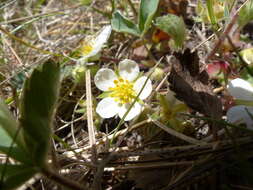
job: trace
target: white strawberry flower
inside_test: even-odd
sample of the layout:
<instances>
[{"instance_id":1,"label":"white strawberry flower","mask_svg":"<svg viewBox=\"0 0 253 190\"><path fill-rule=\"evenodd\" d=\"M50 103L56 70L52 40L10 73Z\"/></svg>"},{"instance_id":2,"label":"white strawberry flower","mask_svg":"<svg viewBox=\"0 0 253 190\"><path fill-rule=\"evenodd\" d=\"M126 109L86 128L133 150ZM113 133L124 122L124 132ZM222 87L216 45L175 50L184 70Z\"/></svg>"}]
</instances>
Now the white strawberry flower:
<instances>
[{"instance_id":1,"label":"white strawberry flower","mask_svg":"<svg viewBox=\"0 0 253 190\"><path fill-rule=\"evenodd\" d=\"M83 44L80 49L81 58L77 61L83 62L87 62L90 59L92 59L92 61L96 60L97 56L100 52L102 49L104 45L108 40L110 36L111 32L112 29L110 25L106 26L101 30L101 31L95 38L93 37L89 37L85 39Z\"/></svg>"},{"instance_id":2,"label":"white strawberry flower","mask_svg":"<svg viewBox=\"0 0 253 190\"><path fill-rule=\"evenodd\" d=\"M146 99L152 92L152 81L145 76L138 77L140 71L137 63L129 59L125 59L119 63L118 72L119 70L119 77L113 70L106 68L102 68L96 73L94 81L97 88L105 92L109 95L101 100L98 104L96 108L96 112L103 118L109 118L113 117L117 115L122 118L129 108L143 87L143 89L138 99L142 100ZM142 105L137 100L127 115L124 120L128 121L132 119L141 113L142 109Z\"/></svg>"},{"instance_id":3,"label":"white strawberry flower","mask_svg":"<svg viewBox=\"0 0 253 190\"><path fill-rule=\"evenodd\" d=\"M227 87L228 91L238 102L243 101L248 102L249 105L252 105L253 99L253 89L252 85L248 82L242 79L238 78L234 79L229 82ZM227 112L227 119L229 123L240 124L245 123L248 129L253 129L253 118L252 120L253 112L253 106L243 105L238 105L231 107Z\"/></svg>"}]
</instances>

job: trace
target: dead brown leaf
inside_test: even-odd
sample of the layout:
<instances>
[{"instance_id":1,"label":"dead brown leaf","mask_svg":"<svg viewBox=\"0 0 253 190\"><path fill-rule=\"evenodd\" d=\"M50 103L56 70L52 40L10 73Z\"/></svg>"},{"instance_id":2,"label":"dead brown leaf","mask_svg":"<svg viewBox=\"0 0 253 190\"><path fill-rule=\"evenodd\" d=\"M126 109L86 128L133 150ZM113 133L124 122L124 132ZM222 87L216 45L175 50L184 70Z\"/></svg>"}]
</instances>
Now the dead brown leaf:
<instances>
[{"instance_id":1,"label":"dead brown leaf","mask_svg":"<svg viewBox=\"0 0 253 190\"><path fill-rule=\"evenodd\" d=\"M209 84L208 75L204 69L201 73L200 71L199 60L197 52L191 53L188 48L183 54L175 54L176 58L180 61L174 61L168 80L170 83L170 89L176 93L176 97L180 100L184 102L191 108L209 117L216 119L220 119L222 115L222 105L220 99L213 94L211 86Z\"/></svg>"}]
</instances>

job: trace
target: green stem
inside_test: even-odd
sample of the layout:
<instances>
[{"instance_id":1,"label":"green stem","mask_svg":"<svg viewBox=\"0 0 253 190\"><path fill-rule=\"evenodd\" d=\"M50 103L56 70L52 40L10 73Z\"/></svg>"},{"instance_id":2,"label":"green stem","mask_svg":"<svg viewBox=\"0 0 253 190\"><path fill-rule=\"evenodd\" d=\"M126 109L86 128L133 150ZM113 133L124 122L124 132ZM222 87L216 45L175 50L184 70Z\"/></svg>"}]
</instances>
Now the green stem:
<instances>
[{"instance_id":1,"label":"green stem","mask_svg":"<svg viewBox=\"0 0 253 190\"><path fill-rule=\"evenodd\" d=\"M113 16L109 13L102 11L101 10L94 7L92 7L92 11L93 10L98 13L108 18L109 19L113 18L111 17Z\"/></svg>"},{"instance_id":2,"label":"green stem","mask_svg":"<svg viewBox=\"0 0 253 190\"><path fill-rule=\"evenodd\" d=\"M115 0L111 0L111 8L112 6L111 10L111 14L112 16L115 11L116 4Z\"/></svg>"}]
</instances>

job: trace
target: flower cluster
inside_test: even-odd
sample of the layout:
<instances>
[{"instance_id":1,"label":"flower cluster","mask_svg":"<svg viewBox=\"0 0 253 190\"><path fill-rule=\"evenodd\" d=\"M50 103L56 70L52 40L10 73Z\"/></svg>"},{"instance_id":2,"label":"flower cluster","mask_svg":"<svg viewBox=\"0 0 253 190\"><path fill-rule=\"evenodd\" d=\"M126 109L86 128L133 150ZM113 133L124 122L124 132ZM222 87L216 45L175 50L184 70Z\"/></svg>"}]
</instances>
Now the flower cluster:
<instances>
[{"instance_id":1,"label":"flower cluster","mask_svg":"<svg viewBox=\"0 0 253 190\"><path fill-rule=\"evenodd\" d=\"M96 74L94 79L96 87L103 91L104 91L107 96L99 102L97 106L96 111L102 118L110 118L117 115L122 118L128 110L136 98L138 98L138 102L137 100L124 119L126 121L130 120L140 114L142 110L141 100L147 98L151 93L152 89L152 85L151 80L146 77L147 76L142 76L138 78L140 71L137 63L131 60L125 59L119 63L118 70L119 76L113 70L105 68L100 69ZM141 89L143 91L140 93Z\"/></svg>"}]
</instances>

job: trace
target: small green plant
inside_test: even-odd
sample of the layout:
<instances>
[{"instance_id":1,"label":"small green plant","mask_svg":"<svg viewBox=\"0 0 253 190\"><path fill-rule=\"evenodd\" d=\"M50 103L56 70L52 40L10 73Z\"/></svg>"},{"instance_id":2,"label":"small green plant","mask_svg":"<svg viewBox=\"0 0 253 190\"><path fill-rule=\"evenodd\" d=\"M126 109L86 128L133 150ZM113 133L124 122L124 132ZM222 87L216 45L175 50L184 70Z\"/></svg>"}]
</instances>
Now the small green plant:
<instances>
[{"instance_id":1,"label":"small green plant","mask_svg":"<svg viewBox=\"0 0 253 190\"><path fill-rule=\"evenodd\" d=\"M159 0L141 0L139 11L138 24L136 24L129 19L125 17L118 11L114 12L113 16L111 21L112 27L115 31L120 32L128 33L139 37L143 37L150 27L154 16L157 10L159 2Z\"/></svg>"},{"instance_id":2,"label":"small green plant","mask_svg":"<svg viewBox=\"0 0 253 190\"><path fill-rule=\"evenodd\" d=\"M160 17L159 16L156 20L156 26L163 31L169 34L172 38L172 39L170 42L171 47L175 47L175 49L179 49L183 47L184 42L186 38L186 29L185 24L182 18L172 14L167 14L167 15Z\"/></svg>"},{"instance_id":3,"label":"small green plant","mask_svg":"<svg viewBox=\"0 0 253 190\"><path fill-rule=\"evenodd\" d=\"M60 67L57 63L50 61L38 66L32 73L30 77L26 80L23 88L20 109L20 118L18 123L14 118L3 101L0 101L0 134L1 138L0 145L0 151L8 155L6 162L4 164L0 164L0 190L6 190L16 188L37 173L41 173L48 177L57 176L57 178L61 180L61 176L59 176L49 169L48 162L48 154L52 133L51 131L52 127L54 114L58 97L60 82ZM73 185L70 181L71 186L76 188L74 189L81 189L75 184ZM14 164L7 161L11 158L16 161Z\"/></svg>"},{"instance_id":4,"label":"small green plant","mask_svg":"<svg viewBox=\"0 0 253 190\"><path fill-rule=\"evenodd\" d=\"M247 24L252 20L253 20L253 0L249 0L241 9L239 13L239 15L238 22L240 27L244 27Z\"/></svg>"},{"instance_id":5,"label":"small green plant","mask_svg":"<svg viewBox=\"0 0 253 190\"><path fill-rule=\"evenodd\" d=\"M207 23L211 23L213 26L217 26L218 22L219 21L224 18L225 10L225 4L223 1L215 0L208 0L206 1L206 5L203 4L201 0L198 0L198 2L196 10L197 13L203 22Z\"/></svg>"}]
</instances>

